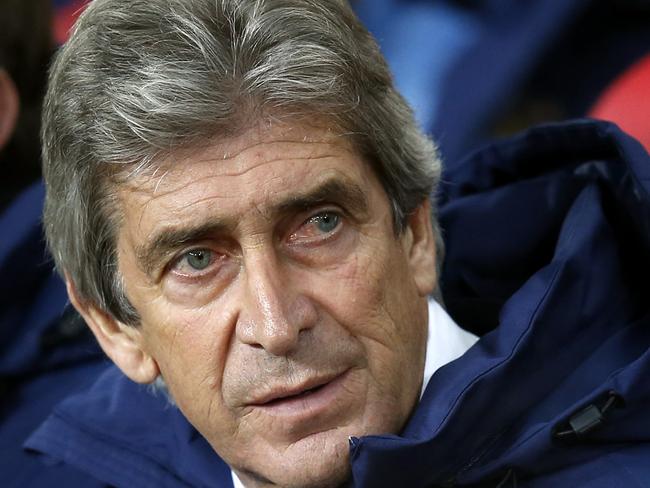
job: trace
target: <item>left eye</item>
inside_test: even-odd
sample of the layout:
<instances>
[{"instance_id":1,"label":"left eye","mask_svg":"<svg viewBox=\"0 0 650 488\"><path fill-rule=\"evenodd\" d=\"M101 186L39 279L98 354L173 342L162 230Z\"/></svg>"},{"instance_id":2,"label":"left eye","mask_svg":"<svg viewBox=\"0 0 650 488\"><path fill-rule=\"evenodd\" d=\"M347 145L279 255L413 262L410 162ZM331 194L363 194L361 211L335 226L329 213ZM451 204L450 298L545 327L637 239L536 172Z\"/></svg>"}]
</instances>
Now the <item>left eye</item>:
<instances>
[{"instance_id":1,"label":"left eye","mask_svg":"<svg viewBox=\"0 0 650 488\"><path fill-rule=\"evenodd\" d=\"M310 218L308 221L309 224L313 224L320 232L325 233L329 233L333 231L339 225L340 221L340 217L338 214L331 212L324 212Z\"/></svg>"},{"instance_id":2,"label":"left eye","mask_svg":"<svg viewBox=\"0 0 650 488\"><path fill-rule=\"evenodd\" d=\"M324 211L313 215L302 222L295 232L291 234L289 240L294 243L305 242L303 243L314 242L319 242L330 237L337 233L342 223L342 217L337 212L329 211Z\"/></svg>"}]
</instances>

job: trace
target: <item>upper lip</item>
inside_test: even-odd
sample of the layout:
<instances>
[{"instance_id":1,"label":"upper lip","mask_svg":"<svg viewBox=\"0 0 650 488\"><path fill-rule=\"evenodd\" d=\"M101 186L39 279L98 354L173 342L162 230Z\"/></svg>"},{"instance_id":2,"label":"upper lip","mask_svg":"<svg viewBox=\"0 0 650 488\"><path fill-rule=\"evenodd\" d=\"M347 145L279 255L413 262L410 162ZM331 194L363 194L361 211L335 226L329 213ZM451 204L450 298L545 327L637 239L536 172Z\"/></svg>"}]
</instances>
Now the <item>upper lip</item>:
<instances>
[{"instance_id":1,"label":"upper lip","mask_svg":"<svg viewBox=\"0 0 650 488\"><path fill-rule=\"evenodd\" d=\"M265 390L258 394L252 396L252 400L247 403L251 406L262 406L273 401L298 395L312 389L325 385L329 383L341 375L343 373L331 374L333 375L314 377L298 385L277 385Z\"/></svg>"}]
</instances>

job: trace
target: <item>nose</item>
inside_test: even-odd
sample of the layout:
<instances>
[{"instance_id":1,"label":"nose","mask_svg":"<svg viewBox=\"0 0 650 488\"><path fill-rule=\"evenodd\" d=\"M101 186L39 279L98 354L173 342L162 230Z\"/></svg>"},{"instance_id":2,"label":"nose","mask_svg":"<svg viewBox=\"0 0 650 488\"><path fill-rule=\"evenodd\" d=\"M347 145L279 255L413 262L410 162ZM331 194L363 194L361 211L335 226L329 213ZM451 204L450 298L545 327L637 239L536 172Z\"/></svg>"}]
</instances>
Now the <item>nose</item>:
<instances>
[{"instance_id":1,"label":"nose","mask_svg":"<svg viewBox=\"0 0 650 488\"><path fill-rule=\"evenodd\" d=\"M245 260L245 276L241 310L237 325L237 333L239 340L246 344L263 349L273 356L287 356L297 349L302 332L313 327L317 320L317 313L311 300L299 292L300 285L287 266L282 266L273 253L264 253Z\"/></svg>"}]
</instances>

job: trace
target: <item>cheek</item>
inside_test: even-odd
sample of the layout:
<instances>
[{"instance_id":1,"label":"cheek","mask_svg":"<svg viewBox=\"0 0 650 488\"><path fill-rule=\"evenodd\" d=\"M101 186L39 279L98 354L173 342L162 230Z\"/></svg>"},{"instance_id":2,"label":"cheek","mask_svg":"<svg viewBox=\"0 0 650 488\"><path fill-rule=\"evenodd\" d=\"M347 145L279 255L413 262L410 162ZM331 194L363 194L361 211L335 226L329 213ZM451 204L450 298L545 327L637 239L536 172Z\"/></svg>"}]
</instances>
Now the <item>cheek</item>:
<instances>
[{"instance_id":1,"label":"cheek","mask_svg":"<svg viewBox=\"0 0 650 488\"><path fill-rule=\"evenodd\" d=\"M228 327L220 320L225 318L214 314L212 309L208 307L201 309L185 309L164 305L156 308L154 313L144 313L142 326L146 332L145 346L156 361L167 384L176 402L183 411L202 409L206 401L220 395L223 370L229 344Z\"/></svg>"},{"instance_id":2,"label":"cheek","mask_svg":"<svg viewBox=\"0 0 650 488\"><path fill-rule=\"evenodd\" d=\"M311 279L313 284L311 288L316 300L328 310L338 322L345 325L351 334L361 338L365 337L383 342L382 335L391 334L394 304L390 303L391 288L401 281L398 270L400 258L385 240L378 240L363 236L356 252L350 255L336 267L315 274Z\"/></svg>"},{"instance_id":3,"label":"cheek","mask_svg":"<svg viewBox=\"0 0 650 488\"><path fill-rule=\"evenodd\" d=\"M383 297L383 292L385 288L388 252L382 244L368 237L362 236L359 240L356 250L349 254L330 269L323 270L318 276L322 282L330 283L328 293L335 293L337 301L357 303L361 306L367 304L380 302Z\"/></svg>"},{"instance_id":4,"label":"cheek","mask_svg":"<svg viewBox=\"0 0 650 488\"><path fill-rule=\"evenodd\" d=\"M378 402L383 398L399 404L399 408L408 410L420 382L426 344L426 310L426 300L419 296L410 275L407 260L400 247L374 241L375 245L366 246L334 271L331 276L325 277L319 287L319 301L333 316L363 347ZM325 286L333 279L337 282L337 286Z\"/></svg>"}]
</instances>

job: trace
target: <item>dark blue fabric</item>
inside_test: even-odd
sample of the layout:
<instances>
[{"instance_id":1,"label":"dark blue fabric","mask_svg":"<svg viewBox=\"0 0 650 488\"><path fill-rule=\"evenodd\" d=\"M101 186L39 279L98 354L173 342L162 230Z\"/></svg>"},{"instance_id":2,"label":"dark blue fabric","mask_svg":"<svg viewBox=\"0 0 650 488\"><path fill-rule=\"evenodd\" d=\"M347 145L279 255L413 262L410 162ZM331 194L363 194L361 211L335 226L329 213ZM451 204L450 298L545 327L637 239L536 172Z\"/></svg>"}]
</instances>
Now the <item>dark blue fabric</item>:
<instances>
[{"instance_id":1,"label":"dark blue fabric","mask_svg":"<svg viewBox=\"0 0 650 488\"><path fill-rule=\"evenodd\" d=\"M577 122L541 127L478 152L446 174L440 215L447 246L447 258L442 277L443 293L451 313L463 326L485 334L464 356L435 372L416 411L400 435L370 436L350 441L354 485L363 487L488 486L517 486L530 488L581 487L650 487L650 314L646 282L650 269L650 159L642 148L612 125L588 121ZM28 441L27 446L116 486L231 486L229 470L201 437L166 400L132 383L111 367L90 390L67 399ZM584 407L599 406L608 398L616 399L603 424L579 439L555 438Z\"/></svg>"},{"instance_id":2,"label":"dark blue fabric","mask_svg":"<svg viewBox=\"0 0 650 488\"><path fill-rule=\"evenodd\" d=\"M86 329L75 322L73 312L69 312L68 320L63 321L68 301L64 283L54 271L54 265L46 249L41 223L41 217L44 189L40 182L26 189L0 217L0 318L0 377L10 377L43 371L71 362L76 362L100 356L101 352Z\"/></svg>"},{"instance_id":3,"label":"dark blue fabric","mask_svg":"<svg viewBox=\"0 0 650 488\"><path fill-rule=\"evenodd\" d=\"M121 487L157 488L162 487L231 487L232 483L229 467L216 456L209 445L161 393L155 394L148 388L131 382L114 367L110 367L89 391L69 398L56 407L53 414L26 443L29 449L47 453L51 462L64 462L91 474L112 486Z\"/></svg>"},{"instance_id":4,"label":"dark blue fabric","mask_svg":"<svg viewBox=\"0 0 650 488\"><path fill-rule=\"evenodd\" d=\"M0 326L0 486L14 488L54 486L94 486L98 483L87 475L69 466L44 467L40 461L23 450L22 444L35 428L47 418L53 406L70 394L90 385L107 365L103 355L85 325L72 309L67 306L67 297L64 284L54 272L52 262L46 251L41 226L43 186L39 183L27 189L0 215Z\"/></svg>"},{"instance_id":5,"label":"dark blue fabric","mask_svg":"<svg viewBox=\"0 0 650 488\"><path fill-rule=\"evenodd\" d=\"M4 488L84 487L92 488L106 485L95 480L90 476L69 465L60 464L45 466L38 457L24 451L22 444L43 421L51 414L53 406L72 393L87 387L108 366L102 361L87 361L24 378L17 384L3 398L0 411L0 485Z\"/></svg>"}]
</instances>

